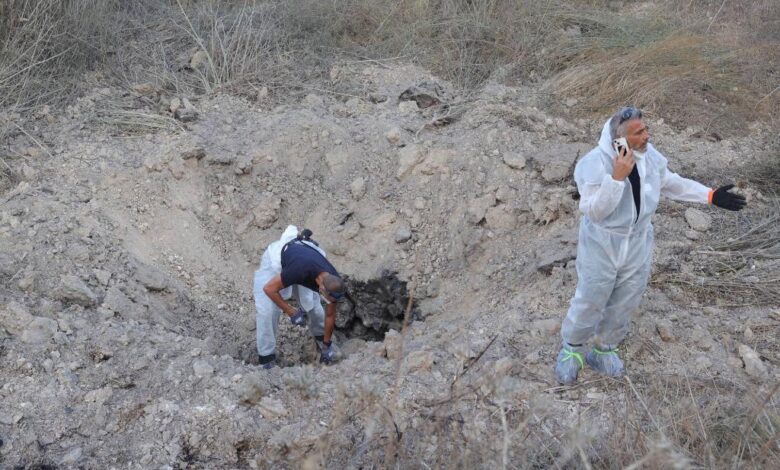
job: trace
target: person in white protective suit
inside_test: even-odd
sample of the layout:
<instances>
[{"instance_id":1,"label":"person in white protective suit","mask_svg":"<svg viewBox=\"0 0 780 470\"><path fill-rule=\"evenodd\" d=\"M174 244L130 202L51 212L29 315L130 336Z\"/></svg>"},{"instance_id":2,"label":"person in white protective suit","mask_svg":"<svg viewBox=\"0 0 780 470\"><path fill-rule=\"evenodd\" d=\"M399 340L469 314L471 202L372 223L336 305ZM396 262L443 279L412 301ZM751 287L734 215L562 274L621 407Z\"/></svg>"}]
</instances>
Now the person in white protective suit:
<instances>
[{"instance_id":1,"label":"person in white protective suit","mask_svg":"<svg viewBox=\"0 0 780 470\"><path fill-rule=\"evenodd\" d=\"M337 352L332 340L335 323L337 302L346 297L355 306L339 273L327 259L325 253L311 237L312 232L306 229L299 234L295 226L289 225L279 240L271 243L262 255L261 264L254 277L254 295L256 310L256 325L257 349L262 367L268 369L276 366L276 338L278 334L278 322L282 312L288 316L292 324L305 327L308 319L309 330L320 349L322 362L329 363L335 359ZM295 308L285 301L294 296L299 306ZM321 306L320 298L327 303L326 310Z\"/></svg>"},{"instance_id":2,"label":"person in white protective suit","mask_svg":"<svg viewBox=\"0 0 780 470\"><path fill-rule=\"evenodd\" d=\"M556 361L555 374L561 384L573 384L585 362L598 372L613 376L621 376L625 369L616 349L628 332L632 313L639 305L650 275L654 235L651 219L662 196L681 201L715 205L730 210L741 210L745 204L745 197L729 192L733 184L713 190L697 182L680 176L669 170L667 159L649 143L649 134L639 109L629 107L621 109L604 124L598 145L577 163L574 175L580 196L579 208L582 214L579 232L576 263L578 279L577 287L561 329L563 344Z\"/></svg>"}]
</instances>

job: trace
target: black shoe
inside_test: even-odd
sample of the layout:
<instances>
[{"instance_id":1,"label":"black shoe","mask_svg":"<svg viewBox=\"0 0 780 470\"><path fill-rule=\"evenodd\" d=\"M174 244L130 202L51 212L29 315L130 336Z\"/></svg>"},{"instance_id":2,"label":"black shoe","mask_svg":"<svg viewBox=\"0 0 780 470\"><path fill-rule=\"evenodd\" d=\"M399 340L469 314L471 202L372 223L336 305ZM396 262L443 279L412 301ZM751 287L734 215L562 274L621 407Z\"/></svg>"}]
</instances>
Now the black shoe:
<instances>
[{"instance_id":1,"label":"black shoe","mask_svg":"<svg viewBox=\"0 0 780 470\"><path fill-rule=\"evenodd\" d=\"M277 367L276 357L273 353L269 355L259 355L259 363L263 369L269 369Z\"/></svg>"}]
</instances>

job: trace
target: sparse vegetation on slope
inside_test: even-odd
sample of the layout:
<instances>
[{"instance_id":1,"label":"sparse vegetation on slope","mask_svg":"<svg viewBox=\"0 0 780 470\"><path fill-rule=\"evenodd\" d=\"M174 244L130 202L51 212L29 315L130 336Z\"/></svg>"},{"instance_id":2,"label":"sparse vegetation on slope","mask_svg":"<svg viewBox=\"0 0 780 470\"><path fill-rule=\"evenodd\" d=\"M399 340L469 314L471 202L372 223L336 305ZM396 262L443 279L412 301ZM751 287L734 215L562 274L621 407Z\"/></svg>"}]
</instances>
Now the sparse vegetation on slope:
<instances>
[{"instance_id":1,"label":"sparse vegetation on slope","mask_svg":"<svg viewBox=\"0 0 780 470\"><path fill-rule=\"evenodd\" d=\"M552 104L575 99L574 113L602 112L629 102L680 124L692 119L705 120L722 132L742 127L743 122L771 118L770 111L778 106L780 5L772 1L737 2L701 1L685 3L666 1L640 3L595 1L463 0L402 0L391 4L378 0L343 0L332 2L313 0L267 1L96 1L6 0L1 8L0 105L24 109L73 97L82 87L85 72L93 71L111 81L127 85L150 80L162 88L207 93L218 89L254 97L265 86L279 98L314 87L359 94L362 90L334 88L328 81L331 65L339 62L416 63L453 82L466 95L490 78L514 84L544 85Z\"/></svg>"}]
</instances>

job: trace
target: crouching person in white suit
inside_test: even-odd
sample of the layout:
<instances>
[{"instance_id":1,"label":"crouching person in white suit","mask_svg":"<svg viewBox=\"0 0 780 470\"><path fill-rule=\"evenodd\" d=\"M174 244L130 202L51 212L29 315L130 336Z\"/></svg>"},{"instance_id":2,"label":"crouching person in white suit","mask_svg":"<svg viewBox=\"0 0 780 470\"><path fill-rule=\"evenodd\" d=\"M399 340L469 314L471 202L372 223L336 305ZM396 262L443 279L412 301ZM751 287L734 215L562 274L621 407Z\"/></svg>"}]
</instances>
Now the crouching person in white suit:
<instances>
[{"instance_id":1,"label":"crouching person in white suit","mask_svg":"<svg viewBox=\"0 0 780 470\"><path fill-rule=\"evenodd\" d=\"M270 244L263 254L260 266L254 276L254 294L256 309L256 323L257 349L262 367L268 369L276 367L276 340L280 315L283 311L293 324L304 328L307 324L320 349L322 362L329 363L336 358L336 349L332 342L336 318L336 302L346 298L355 306L339 273L327 259L325 253L311 237L312 231L305 230L299 234L295 226L289 225L279 240ZM293 295L300 306L296 309L287 302ZM322 307L320 299L326 300L326 309Z\"/></svg>"}]
</instances>

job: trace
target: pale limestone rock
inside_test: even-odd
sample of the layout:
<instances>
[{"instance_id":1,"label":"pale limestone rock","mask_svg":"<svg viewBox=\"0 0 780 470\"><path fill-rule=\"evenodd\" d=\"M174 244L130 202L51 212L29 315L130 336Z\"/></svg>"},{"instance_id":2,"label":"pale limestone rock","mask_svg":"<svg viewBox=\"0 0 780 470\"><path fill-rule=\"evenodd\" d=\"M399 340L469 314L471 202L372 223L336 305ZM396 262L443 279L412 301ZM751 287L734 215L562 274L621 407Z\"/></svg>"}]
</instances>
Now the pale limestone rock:
<instances>
[{"instance_id":1,"label":"pale limestone rock","mask_svg":"<svg viewBox=\"0 0 780 470\"><path fill-rule=\"evenodd\" d=\"M518 153L508 152L503 155L503 162L511 168L516 169L523 169L526 164L526 158L522 155Z\"/></svg>"},{"instance_id":2,"label":"pale limestone rock","mask_svg":"<svg viewBox=\"0 0 780 470\"><path fill-rule=\"evenodd\" d=\"M738 347L738 353L744 364L746 373L752 377L759 379L767 378L768 372L766 365L761 360L758 354L753 349L746 345L740 344Z\"/></svg>"},{"instance_id":3,"label":"pale limestone rock","mask_svg":"<svg viewBox=\"0 0 780 470\"><path fill-rule=\"evenodd\" d=\"M695 230L701 232L705 232L709 230L711 226L712 222L712 218L707 214L697 209L693 208L688 208L685 212L685 218L690 227Z\"/></svg>"},{"instance_id":4,"label":"pale limestone rock","mask_svg":"<svg viewBox=\"0 0 780 470\"><path fill-rule=\"evenodd\" d=\"M61 279L61 283L57 291L57 298L64 301L78 304L84 306L89 306L94 305L97 301L97 295L79 278L72 275L66 275Z\"/></svg>"}]
</instances>

